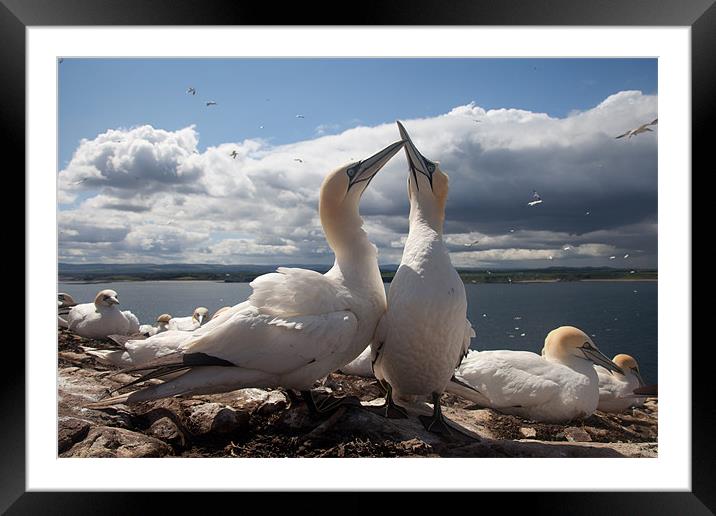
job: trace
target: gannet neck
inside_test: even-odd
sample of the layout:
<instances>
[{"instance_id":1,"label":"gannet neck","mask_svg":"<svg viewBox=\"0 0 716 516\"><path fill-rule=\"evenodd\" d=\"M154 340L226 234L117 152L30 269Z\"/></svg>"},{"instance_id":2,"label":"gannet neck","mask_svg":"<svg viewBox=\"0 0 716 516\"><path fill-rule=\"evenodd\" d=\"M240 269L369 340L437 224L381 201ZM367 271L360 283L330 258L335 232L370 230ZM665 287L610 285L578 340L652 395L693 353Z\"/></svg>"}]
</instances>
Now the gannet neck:
<instances>
[{"instance_id":1,"label":"gannet neck","mask_svg":"<svg viewBox=\"0 0 716 516\"><path fill-rule=\"evenodd\" d=\"M410 231L421 229L429 233L433 232L442 239L443 234L444 212L440 207L433 203L420 202L414 195L411 199L411 204L409 217Z\"/></svg>"}]
</instances>

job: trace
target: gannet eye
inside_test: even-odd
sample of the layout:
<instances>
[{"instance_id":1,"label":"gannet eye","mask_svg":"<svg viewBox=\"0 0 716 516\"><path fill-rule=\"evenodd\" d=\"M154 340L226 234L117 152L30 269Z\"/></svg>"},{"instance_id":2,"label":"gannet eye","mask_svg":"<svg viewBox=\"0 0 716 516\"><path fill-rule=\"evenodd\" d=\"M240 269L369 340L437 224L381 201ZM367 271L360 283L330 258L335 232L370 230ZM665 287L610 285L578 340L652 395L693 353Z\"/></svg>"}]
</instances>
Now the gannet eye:
<instances>
[{"instance_id":1,"label":"gannet eye","mask_svg":"<svg viewBox=\"0 0 716 516\"><path fill-rule=\"evenodd\" d=\"M432 174L434 172L436 168L435 164L425 159L428 171Z\"/></svg>"},{"instance_id":2,"label":"gannet eye","mask_svg":"<svg viewBox=\"0 0 716 516\"><path fill-rule=\"evenodd\" d=\"M592 346L591 345L589 342L585 342L582 347L587 349L591 349Z\"/></svg>"},{"instance_id":3,"label":"gannet eye","mask_svg":"<svg viewBox=\"0 0 716 516\"><path fill-rule=\"evenodd\" d=\"M355 176L358 170L360 163L361 162L358 162L347 169L346 173L351 179Z\"/></svg>"}]
</instances>

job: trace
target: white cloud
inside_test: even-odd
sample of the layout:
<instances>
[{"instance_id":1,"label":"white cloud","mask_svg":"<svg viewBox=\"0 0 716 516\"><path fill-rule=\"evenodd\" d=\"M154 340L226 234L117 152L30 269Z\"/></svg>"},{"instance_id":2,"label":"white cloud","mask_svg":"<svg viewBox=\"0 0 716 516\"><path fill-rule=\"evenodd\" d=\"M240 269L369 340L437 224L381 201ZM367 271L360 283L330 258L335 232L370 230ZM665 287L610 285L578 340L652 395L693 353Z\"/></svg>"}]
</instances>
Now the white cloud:
<instances>
[{"instance_id":1,"label":"white cloud","mask_svg":"<svg viewBox=\"0 0 716 516\"><path fill-rule=\"evenodd\" d=\"M198 131L194 125L174 131L145 126L112 130L80 143L67 167L58 176L60 259L68 261L279 263L285 258L294 263L327 262L330 258L317 215L319 185L328 172L343 164L366 157L399 138L394 123L360 127L329 135L330 126L317 127L318 138L275 147L261 139L227 142L197 153ZM632 249L641 263L656 264L656 131L627 140L614 140L614 136L656 117L658 98L631 91L614 94L593 108L561 118L515 109L486 110L472 103L435 117L403 121L419 149L451 176L445 236L456 265L469 266L483 263L540 264L550 256L571 265L600 263L605 254ZM400 152L372 182L361 204L366 229L383 263L398 263L407 229L406 162ZM539 191L545 202L537 207L527 207L533 188ZM479 245L468 249L464 244L480 239ZM569 254L561 250L567 243L574 248Z\"/></svg>"}]
</instances>

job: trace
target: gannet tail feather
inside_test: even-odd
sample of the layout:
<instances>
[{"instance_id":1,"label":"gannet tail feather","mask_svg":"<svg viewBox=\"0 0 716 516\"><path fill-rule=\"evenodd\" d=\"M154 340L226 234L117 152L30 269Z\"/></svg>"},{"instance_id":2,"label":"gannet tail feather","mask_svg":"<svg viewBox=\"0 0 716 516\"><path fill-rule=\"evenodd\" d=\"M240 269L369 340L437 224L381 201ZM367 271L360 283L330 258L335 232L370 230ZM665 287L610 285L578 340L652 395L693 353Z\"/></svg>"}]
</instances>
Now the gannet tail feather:
<instances>
[{"instance_id":1,"label":"gannet tail feather","mask_svg":"<svg viewBox=\"0 0 716 516\"><path fill-rule=\"evenodd\" d=\"M450 393L463 397L479 405L487 407L492 407L490 400L478 390L463 381L459 380L454 374L445 390Z\"/></svg>"},{"instance_id":2,"label":"gannet tail feather","mask_svg":"<svg viewBox=\"0 0 716 516\"><path fill-rule=\"evenodd\" d=\"M132 365L131 358L127 352L123 350L104 350L87 347L82 347L84 352L98 359L99 362L106 365L111 365L119 367L128 367Z\"/></svg>"},{"instance_id":3,"label":"gannet tail feather","mask_svg":"<svg viewBox=\"0 0 716 516\"><path fill-rule=\"evenodd\" d=\"M62 317L61 318L58 314L58 326L64 328L68 328L69 326L68 321Z\"/></svg>"}]
</instances>

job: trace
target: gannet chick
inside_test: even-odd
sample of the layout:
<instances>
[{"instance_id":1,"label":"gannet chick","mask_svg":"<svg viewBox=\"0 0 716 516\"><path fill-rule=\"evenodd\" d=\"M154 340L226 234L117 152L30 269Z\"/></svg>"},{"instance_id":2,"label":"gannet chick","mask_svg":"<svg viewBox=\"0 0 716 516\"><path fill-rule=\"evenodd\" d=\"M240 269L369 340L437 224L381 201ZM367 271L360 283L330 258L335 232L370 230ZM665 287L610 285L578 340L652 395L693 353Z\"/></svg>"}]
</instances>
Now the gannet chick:
<instances>
[{"instance_id":1,"label":"gannet chick","mask_svg":"<svg viewBox=\"0 0 716 516\"><path fill-rule=\"evenodd\" d=\"M101 339L113 334L124 335L130 335L137 332L139 328L139 322L135 315L128 311L120 311L118 307L119 303L116 292L112 290L102 290L97 294L93 303L80 304L73 307L69 312L67 318L68 329L84 337L97 339Z\"/></svg>"},{"instance_id":2,"label":"gannet chick","mask_svg":"<svg viewBox=\"0 0 716 516\"><path fill-rule=\"evenodd\" d=\"M377 261L377 251L362 228L358 205L363 193L375 175L404 144L400 140L368 158L339 168L326 176L319 194L319 214L328 244L335 253L335 265L325 274L298 268L280 268L275 272L258 277L250 284L254 291L247 301L226 311L191 334L188 342L177 332L169 331L142 341L129 341L126 346L154 345L157 340L164 341L177 335L182 349L135 370L149 371L132 385L150 378L162 378L179 373L183 374L166 382L97 402L95 407L121 403L132 403L179 395L219 393L247 387L282 387L301 391L311 407L312 399L309 390L315 382L356 358L369 344L379 320L386 308L385 292ZM320 410L331 410L335 403L321 404Z\"/></svg>"},{"instance_id":3,"label":"gannet chick","mask_svg":"<svg viewBox=\"0 0 716 516\"><path fill-rule=\"evenodd\" d=\"M378 326L371 348L375 376L386 389L385 415L389 417L408 417L404 409L394 403L393 397L410 401L418 397L431 396L433 404L433 416L419 416L426 429L438 433L450 432L440 410L440 396L469 347L470 340L474 333L466 317L467 301L463 282L452 265L448 251L443 241L443 228L448 190L448 176L440 170L439 165L422 156L412 142L402 124L398 122L401 137L406 141L405 148L409 166L408 195L410 203L409 230L400 265L390 285L387 310Z\"/></svg>"},{"instance_id":4,"label":"gannet chick","mask_svg":"<svg viewBox=\"0 0 716 516\"><path fill-rule=\"evenodd\" d=\"M564 326L551 331L546 337L542 356L531 352L502 350L494 351L470 352L456 372L456 379L477 389L479 394L453 382L448 387L449 392L460 395L481 405L493 408L505 413L543 422L562 422L591 415L597 408L599 400L599 380L594 365L598 364L611 371L621 372L620 368L600 352L589 336L576 327Z\"/></svg>"},{"instance_id":5,"label":"gannet chick","mask_svg":"<svg viewBox=\"0 0 716 516\"><path fill-rule=\"evenodd\" d=\"M156 320L156 326L148 325L141 325L139 329L139 333L141 333L148 337L168 330L168 324L172 317L171 315L166 313L160 315Z\"/></svg>"},{"instance_id":6,"label":"gannet chick","mask_svg":"<svg viewBox=\"0 0 716 516\"><path fill-rule=\"evenodd\" d=\"M599 365L595 368L599 378L599 399L598 410L606 412L622 412L633 406L643 406L644 398L631 397L636 389L645 385L640 374L638 363L634 358L626 354L618 354L611 360L621 368L622 373L611 373Z\"/></svg>"},{"instance_id":7,"label":"gannet chick","mask_svg":"<svg viewBox=\"0 0 716 516\"><path fill-rule=\"evenodd\" d=\"M173 318L168 322L168 330L193 331L201 326L208 313L208 309L204 307L197 307L193 312L192 316Z\"/></svg>"}]
</instances>

